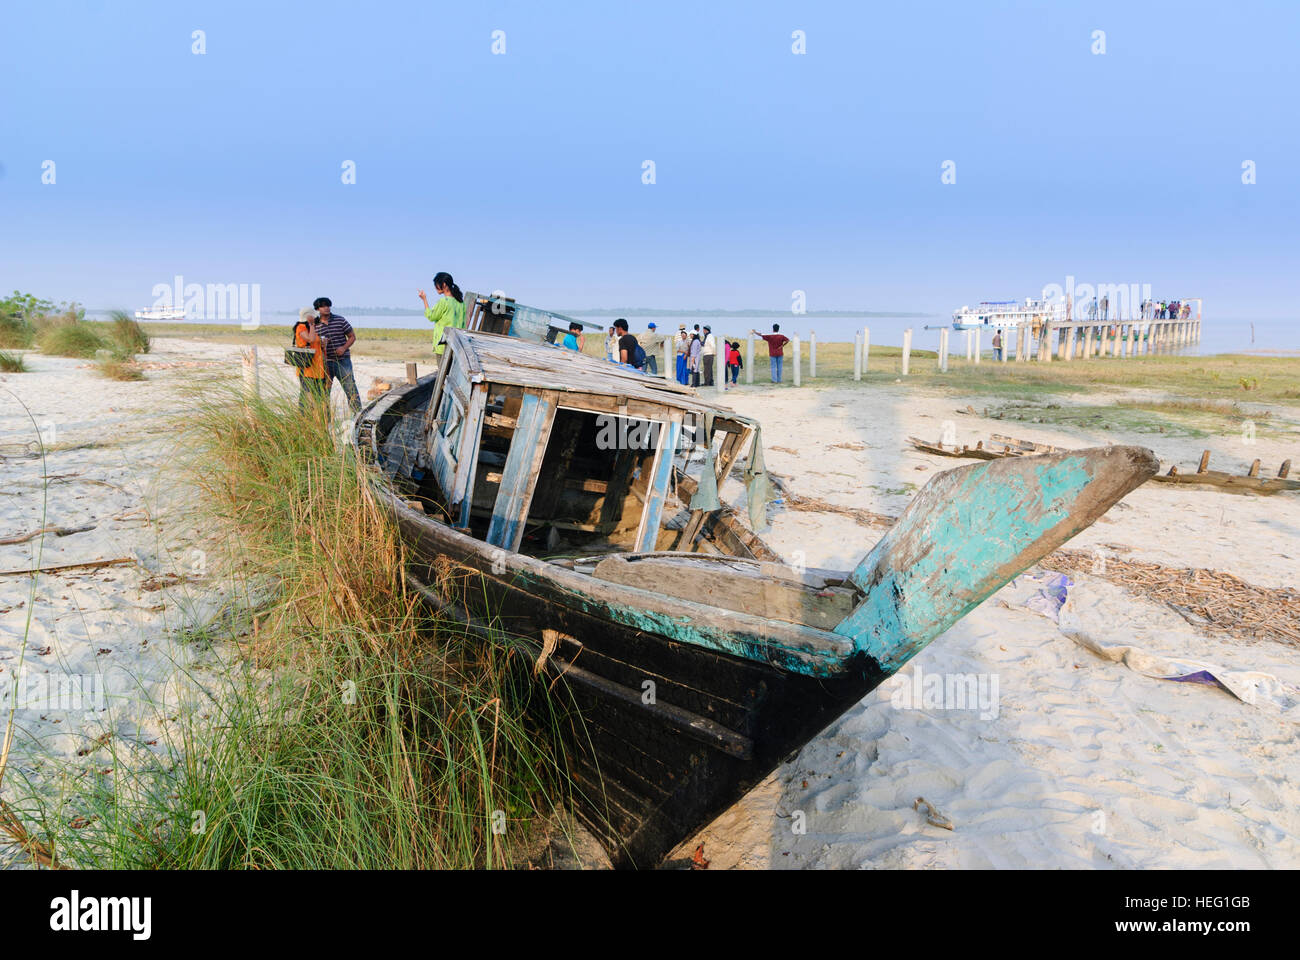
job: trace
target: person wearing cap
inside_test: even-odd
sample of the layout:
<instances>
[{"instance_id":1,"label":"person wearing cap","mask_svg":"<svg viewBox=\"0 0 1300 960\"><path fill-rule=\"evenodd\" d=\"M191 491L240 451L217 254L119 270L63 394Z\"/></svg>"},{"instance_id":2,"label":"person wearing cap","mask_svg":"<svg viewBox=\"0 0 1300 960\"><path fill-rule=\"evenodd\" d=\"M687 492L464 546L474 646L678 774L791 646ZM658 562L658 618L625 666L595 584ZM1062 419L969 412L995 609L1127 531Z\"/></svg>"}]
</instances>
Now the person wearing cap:
<instances>
[{"instance_id":1,"label":"person wearing cap","mask_svg":"<svg viewBox=\"0 0 1300 960\"><path fill-rule=\"evenodd\" d=\"M295 367L300 383L299 410L304 411L310 406L328 412L329 383L326 375L324 342L316 326L318 315L314 308L302 307L299 313L299 320L294 326L294 343L295 347L311 349L314 355L308 367Z\"/></svg>"},{"instance_id":2,"label":"person wearing cap","mask_svg":"<svg viewBox=\"0 0 1300 960\"><path fill-rule=\"evenodd\" d=\"M714 386L714 370L717 351L717 343L709 325L703 326L701 357L703 380L703 386Z\"/></svg>"},{"instance_id":3,"label":"person wearing cap","mask_svg":"<svg viewBox=\"0 0 1300 960\"><path fill-rule=\"evenodd\" d=\"M663 337L657 333L657 324L652 321L647 324L647 332L641 339L640 343L646 354L645 372L651 375L658 376L657 359L658 355L662 349Z\"/></svg>"}]
</instances>

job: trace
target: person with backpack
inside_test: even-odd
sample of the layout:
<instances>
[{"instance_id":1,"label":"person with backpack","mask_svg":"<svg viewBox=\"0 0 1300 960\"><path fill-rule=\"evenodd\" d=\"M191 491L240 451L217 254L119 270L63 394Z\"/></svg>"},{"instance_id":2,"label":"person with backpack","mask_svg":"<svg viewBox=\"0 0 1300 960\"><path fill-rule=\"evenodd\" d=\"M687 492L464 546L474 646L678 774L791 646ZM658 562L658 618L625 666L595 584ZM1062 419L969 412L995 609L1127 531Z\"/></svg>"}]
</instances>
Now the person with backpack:
<instances>
[{"instance_id":1,"label":"person with backpack","mask_svg":"<svg viewBox=\"0 0 1300 960\"><path fill-rule=\"evenodd\" d=\"M433 280L435 289L441 295L433 308L430 307L424 290L416 291L424 305L426 319L434 325L434 355L441 357L444 352L445 346L443 341L445 330L449 328L465 329L465 310L463 293L448 272L437 272Z\"/></svg>"},{"instance_id":2,"label":"person with backpack","mask_svg":"<svg viewBox=\"0 0 1300 960\"><path fill-rule=\"evenodd\" d=\"M617 362L628 365L638 370L642 370L645 365L646 354L634 335L630 334L627 321L622 318L615 321L614 330L617 337Z\"/></svg>"}]
</instances>

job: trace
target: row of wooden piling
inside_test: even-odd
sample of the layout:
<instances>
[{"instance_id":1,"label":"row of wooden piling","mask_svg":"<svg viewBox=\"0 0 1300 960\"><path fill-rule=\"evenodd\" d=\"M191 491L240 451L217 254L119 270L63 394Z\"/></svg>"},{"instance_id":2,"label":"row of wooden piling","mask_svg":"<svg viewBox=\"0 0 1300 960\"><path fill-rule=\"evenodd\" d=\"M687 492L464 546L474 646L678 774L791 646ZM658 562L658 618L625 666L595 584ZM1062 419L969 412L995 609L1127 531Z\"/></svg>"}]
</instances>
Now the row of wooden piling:
<instances>
[{"instance_id":1,"label":"row of wooden piling","mask_svg":"<svg viewBox=\"0 0 1300 960\"><path fill-rule=\"evenodd\" d=\"M1108 323L1089 321L1045 322L1040 329L1036 342L1029 323L1012 328L989 328L1002 333L1002 352L995 362L1064 361L1102 357L1129 358L1168 353L1201 341L1201 322L1199 318L1162 320L1119 320ZM870 348L870 328L865 326L854 334L853 379L859 382L868 368ZM802 343L799 335L793 335L788 345L789 375L794 386L802 384ZM982 329L965 330L965 356L968 363L979 364L983 356ZM949 368L951 329L939 329L938 370L946 373ZM663 345L664 375L670 379L675 373L676 343L666 338ZM744 367L744 383L753 384L755 334L747 337ZM904 330L900 368L901 375L909 375L913 329ZM816 378L817 340L815 332L809 336L809 378ZM725 363L715 360L715 386L721 392L726 386Z\"/></svg>"}]
</instances>

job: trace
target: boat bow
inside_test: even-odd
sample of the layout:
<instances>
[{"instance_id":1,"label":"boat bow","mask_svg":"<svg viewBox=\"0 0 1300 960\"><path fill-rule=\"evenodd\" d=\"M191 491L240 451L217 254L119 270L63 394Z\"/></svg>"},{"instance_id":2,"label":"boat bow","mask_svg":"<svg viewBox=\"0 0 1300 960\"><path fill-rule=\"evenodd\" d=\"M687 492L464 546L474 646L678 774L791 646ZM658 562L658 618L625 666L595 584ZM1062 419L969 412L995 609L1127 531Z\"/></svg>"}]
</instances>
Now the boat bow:
<instances>
[{"instance_id":1,"label":"boat bow","mask_svg":"<svg viewBox=\"0 0 1300 960\"><path fill-rule=\"evenodd\" d=\"M905 513L849 576L866 597L834 630L852 639L858 652L870 657L888 674L896 671L937 636L1007 582L1090 525L1113 504L1156 473L1160 462L1149 449L1133 446L1111 446L1040 456L999 460L955 468L935 476L911 502Z\"/></svg>"}]
</instances>

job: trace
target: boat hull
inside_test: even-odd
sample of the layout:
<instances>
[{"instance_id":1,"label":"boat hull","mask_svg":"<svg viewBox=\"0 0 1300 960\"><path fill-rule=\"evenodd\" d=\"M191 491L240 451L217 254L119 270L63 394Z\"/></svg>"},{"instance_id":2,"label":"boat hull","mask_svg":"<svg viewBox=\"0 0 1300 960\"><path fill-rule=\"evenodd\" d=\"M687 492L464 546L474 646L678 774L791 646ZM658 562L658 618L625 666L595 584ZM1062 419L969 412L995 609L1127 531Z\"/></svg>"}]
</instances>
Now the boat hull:
<instances>
[{"instance_id":1,"label":"boat hull","mask_svg":"<svg viewBox=\"0 0 1300 960\"><path fill-rule=\"evenodd\" d=\"M520 668L531 673L549 638L555 643L543 667L557 680L545 702L530 697L534 719L541 729L559 727L573 784L574 812L607 851L615 868L654 867L677 846L733 804L783 762L884 680L887 676L870 657L856 656L837 677L814 677L714 651L609 620L574 603L571 591L534 578L492 573L490 557L466 553L453 532L436 523L399 514L402 537L412 554L412 571L430 605L444 615L443 629L465 629L512 645L519 653Z\"/></svg>"}]
</instances>

